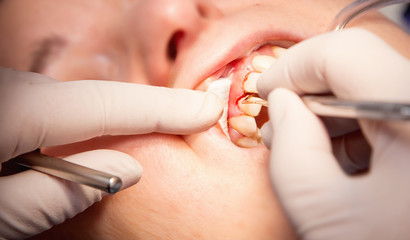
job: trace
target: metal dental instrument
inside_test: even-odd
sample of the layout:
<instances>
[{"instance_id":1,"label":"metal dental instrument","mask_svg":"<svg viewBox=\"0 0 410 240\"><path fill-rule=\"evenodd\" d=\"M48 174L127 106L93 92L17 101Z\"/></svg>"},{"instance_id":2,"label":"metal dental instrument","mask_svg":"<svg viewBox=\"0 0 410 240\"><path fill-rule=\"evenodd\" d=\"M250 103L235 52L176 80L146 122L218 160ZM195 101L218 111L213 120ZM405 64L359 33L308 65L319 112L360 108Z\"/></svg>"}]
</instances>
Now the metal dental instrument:
<instances>
[{"instance_id":1,"label":"metal dental instrument","mask_svg":"<svg viewBox=\"0 0 410 240\"><path fill-rule=\"evenodd\" d=\"M309 107L311 111L318 115L332 117L353 118L383 120L410 120L410 104L367 101L344 100L329 96L318 96L309 95L301 97L304 103ZM334 20L330 27L330 31L339 31L345 28L345 27L352 19L369 11L374 10L394 4L410 2L410 0L356 0L341 10ZM245 100L244 103L256 103L267 107L267 101L261 99L257 101L249 101Z\"/></svg>"},{"instance_id":2,"label":"metal dental instrument","mask_svg":"<svg viewBox=\"0 0 410 240\"><path fill-rule=\"evenodd\" d=\"M339 100L331 97L311 96L306 96L304 99L305 103L316 111L318 115L339 115L340 117L357 118L366 118L382 120L410 120L410 104L394 103L381 102L363 101ZM345 28L345 27L352 19L372 10L380 9L380 8L396 4L410 2L410 0L356 0L344 8L334 19L330 27L330 30L339 31Z\"/></svg>"},{"instance_id":3,"label":"metal dental instrument","mask_svg":"<svg viewBox=\"0 0 410 240\"><path fill-rule=\"evenodd\" d=\"M36 170L40 172L44 173L67 180L85 185L110 193L116 193L120 189L122 182L119 177L73 163L66 161L62 159L48 156L41 154L39 150L24 154L23 154L12 159L7 162L9 164L15 164Z\"/></svg>"},{"instance_id":4,"label":"metal dental instrument","mask_svg":"<svg viewBox=\"0 0 410 240\"><path fill-rule=\"evenodd\" d=\"M377 120L410 120L410 104L388 103L384 102L364 101L354 101L337 99L331 96L316 96L309 95L301 97L308 108L314 113L320 116L350 118L370 119ZM250 103L259 104L267 107L268 103L266 100L261 99L254 101L244 100L243 103Z\"/></svg>"},{"instance_id":5,"label":"metal dental instrument","mask_svg":"<svg viewBox=\"0 0 410 240\"><path fill-rule=\"evenodd\" d=\"M410 0L356 0L350 4L340 11L334 19L332 24L331 24L329 29L330 31L335 30L335 31L342 30L350 21L356 17L372 10L375 10L384 7L396 4L410 2Z\"/></svg>"}]
</instances>

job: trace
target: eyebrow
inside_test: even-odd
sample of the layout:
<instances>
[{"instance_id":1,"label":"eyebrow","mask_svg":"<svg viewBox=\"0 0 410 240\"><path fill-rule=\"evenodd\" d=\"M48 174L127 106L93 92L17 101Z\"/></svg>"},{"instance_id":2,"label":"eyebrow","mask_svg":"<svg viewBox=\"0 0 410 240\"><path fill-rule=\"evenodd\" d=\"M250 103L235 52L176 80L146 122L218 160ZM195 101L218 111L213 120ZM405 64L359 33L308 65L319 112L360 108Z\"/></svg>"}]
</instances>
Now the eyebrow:
<instances>
[{"instance_id":1,"label":"eyebrow","mask_svg":"<svg viewBox=\"0 0 410 240\"><path fill-rule=\"evenodd\" d=\"M53 56L57 55L63 49L66 44L66 42L62 37L57 35L52 35L54 36L47 37L40 40L40 41L35 43L34 51L32 53L32 58L29 70L32 72L42 73L49 62L50 58Z\"/></svg>"}]
</instances>

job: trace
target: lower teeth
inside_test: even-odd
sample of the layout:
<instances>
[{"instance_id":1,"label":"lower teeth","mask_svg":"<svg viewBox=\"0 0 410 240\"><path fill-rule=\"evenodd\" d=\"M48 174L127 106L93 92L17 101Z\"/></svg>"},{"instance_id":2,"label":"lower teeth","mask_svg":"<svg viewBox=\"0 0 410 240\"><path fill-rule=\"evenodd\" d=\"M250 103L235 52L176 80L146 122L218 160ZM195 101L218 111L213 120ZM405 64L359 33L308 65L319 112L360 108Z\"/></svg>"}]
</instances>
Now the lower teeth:
<instances>
[{"instance_id":1,"label":"lower teeth","mask_svg":"<svg viewBox=\"0 0 410 240\"><path fill-rule=\"evenodd\" d=\"M245 136L249 137L253 137L257 135L258 131L257 125L254 117L245 115L241 115L243 116L232 117L227 121L229 121L229 125L234 129Z\"/></svg>"},{"instance_id":2,"label":"lower teeth","mask_svg":"<svg viewBox=\"0 0 410 240\"><path fill-rule=\"evenodd\" d=\"M247 137L243 137L243 138L238 139L235 143L237 146L245 148L249 148L256 147L260 145L260 140L252 138Z\"/></svg>"},{"instance_id":3,"label":"lower teeth","mask_svg":"<svg viewBox=\"0 0 410 240\"><path fill-rule=\"evenodd\" d=\"M261 99L257 97L254 97L250 95L247 96L243 98L238 101L238 108L247 115L255 117L259 115L260 111L261 111L262 105L257 103L251 103L254 102L259 102Z\"/></svg>"}]
</instances>

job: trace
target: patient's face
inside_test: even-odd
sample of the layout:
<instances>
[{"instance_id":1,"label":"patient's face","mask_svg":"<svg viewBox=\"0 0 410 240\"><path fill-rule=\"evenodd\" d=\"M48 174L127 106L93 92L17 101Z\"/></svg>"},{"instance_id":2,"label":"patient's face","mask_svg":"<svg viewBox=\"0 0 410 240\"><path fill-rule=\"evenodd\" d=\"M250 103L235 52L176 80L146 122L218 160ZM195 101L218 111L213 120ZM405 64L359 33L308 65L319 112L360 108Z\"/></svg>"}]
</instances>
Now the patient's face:
<instances>
[{"instance_id":1,"label":"patient's face","mask_svg":"<svg viewBox=\"0 0 410 240\"><path fill-rule=\"evenodd\" d=\"M209 82L226 75L232 76L234 86L239 90L247 73L252 70L251 57L258 54L275 55L267 44L288 47L294 43L325 31L333 17L348 1L307 0L303 2L296 0L83 0L58 1L52 0L4 0L0 5L0 65L23 70L38 71L62 81L89 79L102 79L180 88L200 89ZM262 145L250 148L242 148L236 145L253 146L255 138L240 142L243 131L229 126L229 132L237 145L233 144L218 127L190 136L157 135L105 137L50 150L51 154L64 155L95 148L108 148L123 151L135 157L145 169L140 183L128 189L105 199L79 215L45 234L71 237L126 239L282 239L293 238L292 231L277 202L273 191L270 186L267 168L269 151ZM386 36L398 30L385 21L373 15L372 22L356 22ZM242 93L231 91L229 117L241 115L242 111L235 106L235 96ZM399 49L402 42L386 38Z\"/></svg>"}]
</instances>

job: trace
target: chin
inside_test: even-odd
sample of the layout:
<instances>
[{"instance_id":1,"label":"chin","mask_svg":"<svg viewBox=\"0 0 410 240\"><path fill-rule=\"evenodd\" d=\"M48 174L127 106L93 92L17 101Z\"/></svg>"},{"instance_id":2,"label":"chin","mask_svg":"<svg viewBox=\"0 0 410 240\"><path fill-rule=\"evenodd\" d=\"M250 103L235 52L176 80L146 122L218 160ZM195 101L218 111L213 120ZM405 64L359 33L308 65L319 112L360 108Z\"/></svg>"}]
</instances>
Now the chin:
<instances>
[{"instance_id":1,"label":"chin","mask_svg":"<svg viewBox=\"0 0 410 240\"><path fill-rule=\"evenodd\" d=\"M110 148L128 153L141 163L144 169L143 176L139 183L125 190L106 198L72 219L40 235L38 239L44 239L65 236L69 239L192 239L289 239L294 239L294 234L281 209L271 188L268 173L268 151L263 145L253 148L241 148L229 141L219 128L215 127L204 132L184 137L160 134L151 134L139 136L104 137L81 143L76 146L72 145L66 147L66 152L99 148ZM57 149L49 149L50 153L58 153Z\"/></svg>"}]
</instances>

